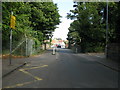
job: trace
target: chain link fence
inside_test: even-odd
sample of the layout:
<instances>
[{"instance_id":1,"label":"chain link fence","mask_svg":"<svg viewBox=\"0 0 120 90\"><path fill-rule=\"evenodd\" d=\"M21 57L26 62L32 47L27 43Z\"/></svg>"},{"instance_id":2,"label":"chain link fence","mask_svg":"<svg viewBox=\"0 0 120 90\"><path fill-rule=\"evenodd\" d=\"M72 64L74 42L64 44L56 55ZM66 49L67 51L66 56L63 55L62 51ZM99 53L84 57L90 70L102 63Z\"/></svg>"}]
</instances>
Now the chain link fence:
<instances>
[{"instance_id":1,"label":"chain link fence","mask_svg":"<svg viewBox=\"0 0 120 90\"><path fill-rule=\"evenodd\" d=\"M12 41L12 52L10 57L10 45L9 47L10 43L9 45L10 42L6 42L9 44L6 45L6 43L4 45L4 41L2 45L4 48L2 50L3 54L2 52L2 76L4 76L9 72L15 68L19 67L19 66L23 65L31 59L26 57L28 57L32 55L37 54L41 51L43 51L42 49L42 45L38 46L39 45L36 45L34 40L30 38L21 38L21 40L17 41L14 39Z\"/></svg>"},{"instance_id":2,"label":"chain link fence","mask_svg":"<svg viewBox=\"0 0 120 90\"><path fill-rule=\"evenodd\" d=\"M41 51L42 49L43 51L42 45L41 45L37 47L36 46L34 40L30 39L31 38L27 38L25 39L21 39L21 40L17 42L13 40L12 43L12 56L17 56L15 57L20 56L24 56L22 57L26 56L29 56L33 54L35 54ZM3 57L5 57L6 55L6 57L10 54L10 50L9 41L7 47L3 48Z\"/></svg>"}]
</instances>

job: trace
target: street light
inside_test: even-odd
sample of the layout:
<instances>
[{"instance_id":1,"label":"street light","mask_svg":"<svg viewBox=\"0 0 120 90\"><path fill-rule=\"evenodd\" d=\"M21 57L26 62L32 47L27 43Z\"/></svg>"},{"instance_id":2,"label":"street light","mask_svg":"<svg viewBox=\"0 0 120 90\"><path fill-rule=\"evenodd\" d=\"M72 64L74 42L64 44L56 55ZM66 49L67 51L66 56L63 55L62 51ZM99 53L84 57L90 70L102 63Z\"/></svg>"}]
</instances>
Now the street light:
<instances>
[{"instance_id":1,"label":"street light","mask_svg":"<svg viewBox=\"0 0 120 90\"><path fill-rule=\"evenodd\" d=\"M106 55L106 59L107 57L107 49L108 45L107 47L108 41L108 0L107 0L106 5L107 3L106 8L106 12L107 10L106 15L106 49L105 51Z\"/></svg>"}]
</instances>

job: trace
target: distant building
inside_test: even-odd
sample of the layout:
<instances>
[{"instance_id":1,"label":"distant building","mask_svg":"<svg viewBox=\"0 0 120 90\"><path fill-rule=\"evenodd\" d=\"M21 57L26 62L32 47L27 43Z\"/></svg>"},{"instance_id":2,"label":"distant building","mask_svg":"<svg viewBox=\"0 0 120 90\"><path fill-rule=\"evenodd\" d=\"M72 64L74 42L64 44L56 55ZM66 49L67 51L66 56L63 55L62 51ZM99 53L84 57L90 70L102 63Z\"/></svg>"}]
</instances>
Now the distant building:
<instances>
[{"instance_id":1,"label":"distant building","mask_svg":"<svg viewBox=\"0 0 120 90\"><path fill-rule=\"evenodd\" d=\"M62 47L60 48L66 48L66 44L65 43L64 44L65 40L63 40L60 38L54 38L51 43L52 45L52 47L57 47L58 45Z\"/></svg>"}]
</instances>

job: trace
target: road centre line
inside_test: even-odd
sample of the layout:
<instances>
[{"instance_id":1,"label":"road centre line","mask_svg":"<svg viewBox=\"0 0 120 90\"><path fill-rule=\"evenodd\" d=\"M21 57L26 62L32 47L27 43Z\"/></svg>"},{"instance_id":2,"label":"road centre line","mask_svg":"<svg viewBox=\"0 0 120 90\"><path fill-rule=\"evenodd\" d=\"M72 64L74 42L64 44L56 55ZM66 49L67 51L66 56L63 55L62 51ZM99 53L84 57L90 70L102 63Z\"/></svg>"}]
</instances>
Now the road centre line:
<instances>
[{"instance_id":1,"label":"road centre line","mask_svg":"<svg viewBox=\"0 0 120 90\"><path fill-rule=\"evenodd\" d=\"M58 59L57 55L57 51L56 54L56 61Z\"/></svg>"}]
</instances>

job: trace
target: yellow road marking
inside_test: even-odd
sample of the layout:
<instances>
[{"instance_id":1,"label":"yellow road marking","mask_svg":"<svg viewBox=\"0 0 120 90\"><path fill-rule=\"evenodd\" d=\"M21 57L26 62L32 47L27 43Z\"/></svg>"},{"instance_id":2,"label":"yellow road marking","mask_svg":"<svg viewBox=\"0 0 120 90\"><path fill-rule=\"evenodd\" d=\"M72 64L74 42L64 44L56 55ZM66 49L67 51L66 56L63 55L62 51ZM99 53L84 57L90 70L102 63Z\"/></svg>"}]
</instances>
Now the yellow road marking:
<instances>
[{"instance_id":1,"label":"yellow road marking","mask_svg":"<svg viewBox=\"0 0 120 90\"><path fill-rule=\"evenodd\" d=\"M30 64L26 64L25 66L30 66Z\"/></svg>"},{"instance_id":2,"label":"yellow road marking","mask_svg":"<svg viewBox=\"0 0 120 90\"><path fill-rule=\"evenodd\" d=\"M26 70L35 69L43 67L47 67L49 65L45 65L41 66L29 68L21 69L18 70L34 78L35 80L34 81L26 82L14 85L5 87L3 88L13 88L22 86L30 84L37 81L43 80L43 79L33 75L30 73L24 70ZM26 65L29 66L31 65Z\"/></svg>"},{"instance_id":3,"label":"yellow road marking","mask_svg":"<svg viewBox=\"0 0 120 90\"><path fill-rule=\"evenodd\" d=\"M36 67L29 68L25 68L22 70L27 70L40 68L43 67L47 67L49 65L45 65Z\"/></svg>"},{"instance_id":4,"label":"yellow road marking","mask_svg":"<svg viewBox=\"0 0 120 90\"><path fill-rule=\"evenodd\" d=\"M42 78L40 78L36 76L35 76L28 72L22 69L20 69L18 70L32 77L37 80L42 80Z\"/></svg>"},{"instance_id":5,"label":"yellow road marking","mask_svg":"<svg viewBox=\"0 0 120 90\"><path fill-rule=\"evenodd\" d=\"M30 84L34 82L38 81L40 80L33 80L35 81L31 81L18 84L10 86L4 87L5 88L13 88L22 86Z\"/></svg>"}]
</instances>

